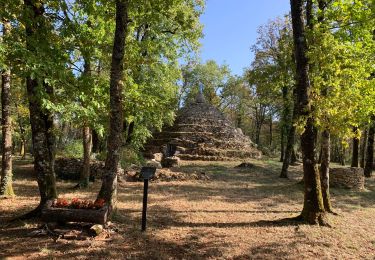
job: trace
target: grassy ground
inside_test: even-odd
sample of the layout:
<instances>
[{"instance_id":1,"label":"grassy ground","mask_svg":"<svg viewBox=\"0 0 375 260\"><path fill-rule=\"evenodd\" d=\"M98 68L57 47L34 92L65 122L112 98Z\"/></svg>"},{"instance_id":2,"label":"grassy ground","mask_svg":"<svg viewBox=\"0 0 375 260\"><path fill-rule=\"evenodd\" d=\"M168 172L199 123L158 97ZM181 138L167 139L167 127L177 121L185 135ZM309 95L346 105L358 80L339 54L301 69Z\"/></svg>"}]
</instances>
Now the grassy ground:
<instances>
[{"instance_id":1,"label":"grassy ground","mask_svg":"<svg viewBox=\"0 0 375 260\"><path fill-rule=\"evenodd\" d=\"M0 199L0 258L19 259L27 258L36 259L74 258L81 259L265 259L375 259L375 179L366 179L366 191L358 192L332 189L333 204L339 216L330 216L331 228L305 225L285 222L277 223L272 221L298 215L301 209L303 200L302 185L298 184L301 177L301 166L296 166L291 168L291 177L288 181L278 178L281 165L274 161L253 161L257 167L244 170L234 169L236 162L209 163L197 162L193 164L184 163L182 171L205 171L212 179L208 181L182 181L151 183L149 193L148 228L146 233L140 233L140 224L142 196L142 183L121 183L119 189L119 208L113 218L113 222L118 231L109 237L94 239L74 240L60 239L56 241L46 235L37 236L33 233L41 223L31 222L19 222L11 224L4 224L7 218L26 212L38 204L38 190L32 174L32 166L28 163L16 162L15 181L14 186L17 197L10 199ZM94 199L100 185L97 181L89 190L76 192L69 189L74 183L58 182L59 196L67 198L77 197Z\"/></svg>"}]
</instances>

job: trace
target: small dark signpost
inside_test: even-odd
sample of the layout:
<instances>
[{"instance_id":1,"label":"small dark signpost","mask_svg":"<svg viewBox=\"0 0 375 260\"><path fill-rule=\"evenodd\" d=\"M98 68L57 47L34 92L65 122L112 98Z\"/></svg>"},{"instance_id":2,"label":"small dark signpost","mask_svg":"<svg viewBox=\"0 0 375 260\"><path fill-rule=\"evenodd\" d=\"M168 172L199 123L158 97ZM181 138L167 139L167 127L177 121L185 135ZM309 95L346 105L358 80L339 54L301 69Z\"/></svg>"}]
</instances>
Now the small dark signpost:
<instances>
[{"instance_id":1,"label":"small dark signpost","mask_svg":"<svg viewBox=\"0 0 375 260\"><path fill-rule=\"evenodd\" d=\"M156 168L154 167L142 167L141 169L140 176L144 181L143 203L142 218L142 231L145 231L146 229L146 222L147 210L147 206L148 186L148 180L155 176Z\"/></svg>"}]
</instances>

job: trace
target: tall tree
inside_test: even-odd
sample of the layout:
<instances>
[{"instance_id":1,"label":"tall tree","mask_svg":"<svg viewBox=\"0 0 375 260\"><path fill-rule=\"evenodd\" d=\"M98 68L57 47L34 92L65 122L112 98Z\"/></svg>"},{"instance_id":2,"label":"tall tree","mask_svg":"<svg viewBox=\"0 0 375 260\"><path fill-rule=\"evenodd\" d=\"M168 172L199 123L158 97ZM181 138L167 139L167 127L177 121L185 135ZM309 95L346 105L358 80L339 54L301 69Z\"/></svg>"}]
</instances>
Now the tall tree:
<instances>
[{"instance_id":1,"label":"tall tree","mask_svg":"<svg viewBox=\"0 0 375 260\"><path fill-rule=\"evenodd\" d=\"M110 80L110 124L107 148L107 155L105 163L105 170L103 174L101 188L98 195L98 199L104 199L109 204L111 209L115 205L117 192L117 174L120 157L120 151L122 144L123 122L123 83L124 67L123 63L125 54L126 37L128 29L128 0L116 0L116 23L114 40L112 54L112 58Z\"/></svg>"},{"instance_id":2,"label":"tall tree","mask_svg":"<svg viewBox=\"0 0 375 260\"><path fill-rule=\"evenodd\" d=\"M0 195L10 196L14 196L14 193L12 185L12 138L11 115L10 97L11 83L11 72L9 67L2 70L1 94L2 116L1 120L2 132L2 167L0 189ZM3 22L3 35L4 41L9 34L11 26L9 21L4 19Z\"/></svg>"},{"instance_id":3,"label":"tall tree","mask_svg":"<svg viewBox=\"0 0 375 260\"><path fill-rule=\"evenodd\" d=\"M53 114L43 106L43 98L51 98L53 91L52 87L42 78L38 78L30 74L26 78L26 83L29 103L30 117L30 121L32 132L32 138L34 161L34 169L36 173L40 195L40 203L36 210L31 213L35 214L39 214L42 207L46 201L57 197L55 174L54 170L55 144L55 138L53 130ZM28 51L33 55L41 55L41 47L48 47L48 42L44 36L48 29L46 22L44 4L38 1L28 0L24 0L24 10L26 25L26 46Z\"/></svg>"},{"instance_id":4,"label":"tall tree","mask_svg":"<svg viewBox=\"0 0 375 260\"><path fill-rule=\"evenodd\" d=\"M301 136L301 145L303 157L304 187L304 202L303 209L300 216L301 219L311 224L327 224L321 189L320 176L315 158L315 140L314 119L312 115L310 100L310 91L309 66L307 56L307 47L303 11L303 0L290 0L291 8L293 34L296 63L297 86L296 87L296 100L295 105L297 105L302 114L300 114L305 121L304 126L304 131ZM307 3L307 7L312 3L308 0Z\"/></svg>"},{"instance_id":5,"label":"tall tree","mask_svg":"<svg viewBox=\"0 0 375 260\"><path fill-rule=\"evenodd\" d=\"M322 130L321 137L321 155L320 176L322 191L323 201L324 207L327 212L333 212L330 198L329 179L329 172L331 156L330 154L331 144L331 132L329 126L327 126ZM327 2L324 0L318 0L318 11L319 9L317 20L320 25L324 24L325 14L325 10L327 6ZM321 93L322 97L328 97L328 87L323 87ZM312 22L310 24L310 29L314 31L314 26ZM312 10L310 10L310 16L312 16ZM319 64L314 64L315 66L319 66ZM312 20L312 17L308 18Z\"/></svg>"}]
</instances>

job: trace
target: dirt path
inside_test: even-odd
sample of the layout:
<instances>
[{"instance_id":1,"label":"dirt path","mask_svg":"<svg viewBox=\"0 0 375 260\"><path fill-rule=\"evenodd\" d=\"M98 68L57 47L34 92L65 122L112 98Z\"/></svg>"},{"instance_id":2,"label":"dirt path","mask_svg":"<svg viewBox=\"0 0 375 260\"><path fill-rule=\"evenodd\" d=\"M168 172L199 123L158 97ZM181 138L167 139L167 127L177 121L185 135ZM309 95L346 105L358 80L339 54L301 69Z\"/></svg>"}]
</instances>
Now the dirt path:
<instances>
[{"instance_id":1,"label":"dirt path","mask_svg":"<svg viewBox=\"0 0 375 260\"><path fill-rule=\"evenodd\" d=\"M119 209L112 220L119 231L108 238L79 240L60 239L56 241L47 235L36 236L29 235L41 224L30 222L21 222L6 226L2 225L0 231L0 257L46 259L62 258L95 259L266 259L313 259L375 259L375 228L373 220L375 213L375 179L367 180L367 191L354 192L332 189L333 203L339 215L329 217L334 228L300 225L282 222L278 224L273 221L298 215L303 201L302 187L298 182L301 175L299 167L294 167L291 180L278 179L279 164L275 162L256 162L256 167L244 170L233 169L234 163L218 163L214 165L205 163L183 166L184 171L204 171L211 177L211 181L182 181L151 183L150 188L148 219L148 232L140 233L140 225L142 194L142 183L121 183L119 191ZM31 166L18 163L15 178L16 199L0 199L0 221L33 208L38 202L36 182L32 180ZM83 192L74 192L68 188L74 185L68 182L58 182L60 196L69 198L76 197L93 199L99 187L98 181L90 190Z\"/></svg>"}]
</instances>

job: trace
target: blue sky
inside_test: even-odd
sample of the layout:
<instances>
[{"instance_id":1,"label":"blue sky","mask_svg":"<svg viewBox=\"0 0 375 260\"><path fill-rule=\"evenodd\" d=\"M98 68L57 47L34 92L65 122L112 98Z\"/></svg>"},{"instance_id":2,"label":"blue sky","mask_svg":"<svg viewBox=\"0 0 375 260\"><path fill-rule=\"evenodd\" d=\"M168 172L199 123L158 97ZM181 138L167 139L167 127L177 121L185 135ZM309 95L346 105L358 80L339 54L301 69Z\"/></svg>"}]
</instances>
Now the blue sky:
<instances>
[{"instance_id":1,"label":"blue sky","mask_svg":"<svg viewBox=\"0 0 375 260\"><path fill-rule=\"evenodd\" d=\"M201 16L201 21L204 26L203 32L205 36L201 41L202 45L201 56L203 62L209 59L213 59L220 64L224 63L228 64L233 74L242 75L243 69L249 66L253 58L250 48L255 42L257 35L256 31L259 26L267 23L267 21L276 17L281 16L289 12L290 8L290 0L206 0L206 8L205 13Z\"/></svg>"}]
</instances>

